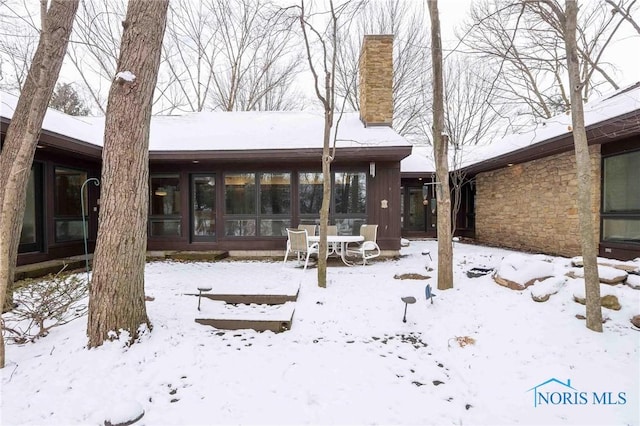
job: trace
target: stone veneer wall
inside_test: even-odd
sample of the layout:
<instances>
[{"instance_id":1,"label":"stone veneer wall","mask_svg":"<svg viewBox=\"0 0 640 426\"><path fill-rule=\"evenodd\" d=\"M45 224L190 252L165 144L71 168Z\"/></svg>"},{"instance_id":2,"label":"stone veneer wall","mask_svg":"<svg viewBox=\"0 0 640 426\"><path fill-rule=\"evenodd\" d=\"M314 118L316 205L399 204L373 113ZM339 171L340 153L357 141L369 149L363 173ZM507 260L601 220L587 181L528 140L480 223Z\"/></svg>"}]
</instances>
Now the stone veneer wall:
<instances>
[{"instance_id":1,"label":"stone veneer wall","mask_svg":"<svg viewBox=\"0 0 640 426\"><path fill-rule=\"evenodd\" d=\"M577 182L574 153L573 151L520 164L489 172L478 174L476 178L476 238L478 242L529 251L572 257L580 254L579 221L577 207ZM593 176L592 210L596 221L596 244L599 240L600 193L601 177L600 145L590 147Z\"/></svg>"},{"instance_id":2,"label":"stone veneer wall","mask_svg":"<svg viewBox=\"0 0 640 426\"><path fill-rule=\"evenodd\" d=\"M360 116L366 125L392 125L393 111L393 35L365 35L359 62L360 76L359 80L360 102Z\"/></svg>"}]
</instances>

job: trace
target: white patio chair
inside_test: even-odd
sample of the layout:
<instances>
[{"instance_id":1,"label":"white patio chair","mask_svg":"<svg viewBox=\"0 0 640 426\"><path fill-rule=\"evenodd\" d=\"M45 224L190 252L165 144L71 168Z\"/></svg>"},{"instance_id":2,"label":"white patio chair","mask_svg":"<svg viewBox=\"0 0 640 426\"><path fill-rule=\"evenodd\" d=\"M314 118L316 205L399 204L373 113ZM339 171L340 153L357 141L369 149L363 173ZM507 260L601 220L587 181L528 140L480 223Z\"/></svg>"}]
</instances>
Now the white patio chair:
<instances>
[{"instance_id":1,"label":"white patio chair","mask_svg":"<svg viewBox=\"0 0 640 426\"><path fill-rule=\"evenodd\" d=\"M363 224L360 228L360 235L364 237L364 241L356 245L347 245L347 255L362 258L362 264L366 265L368 260L380 256L381 251L376 242L377 238L377 231L378 225Z\"/></svg>"},{"instance_id":2,"label":"white patio chair","mask_svg":"<svg viewBox=\"0 0 640 426\"><path fill-rule=\"evenodd\" d=\"M308 236L315 236L316 234L317 225L313 224L299 224L298 226L298 230L306 230L308 234Z\"/></svg>"},{"instance_id":3,"label":"white patio chair","mask_svg":"<svg viewBox=\"0 0 640 426\"><path fill-rule=\"evenodd\" d=\"M309 260L310 254L316 254L319 252L318 243L309 243L308 238L308 234L306 230L287 229L287 233L288 237L286 253L285 252L284 265L286 263L289 253L296 253L299 265L301 262L301 256L306 256L304 267L304 271L307 268Z\"/></svg>"}]
</instances>

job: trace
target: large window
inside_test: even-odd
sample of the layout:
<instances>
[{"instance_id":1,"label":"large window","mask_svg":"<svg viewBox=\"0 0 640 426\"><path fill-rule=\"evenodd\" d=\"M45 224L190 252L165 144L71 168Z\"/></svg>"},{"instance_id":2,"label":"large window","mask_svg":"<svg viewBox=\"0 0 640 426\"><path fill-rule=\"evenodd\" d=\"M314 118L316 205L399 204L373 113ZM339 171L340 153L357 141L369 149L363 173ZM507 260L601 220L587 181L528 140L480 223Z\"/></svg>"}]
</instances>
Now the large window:
<instances>
[{"instance_id":1,"label":"large window","mask_svg":"<svg viewBox=\"0 0 640 426\"><path fill-rule=\"evenodd\" d=\"M229 173L224 176L225 188L225 235L242 237L265 236L286 236L286 228L291 225L291 173Z\"/></svg>"},{"instance_id":2,"label":"large window","mask_svg":"<svg viewBox=\"0 0 640 426\"><path fill-rule=\"evenodd\" d=\"M87 178L87 172L83 171L60 167L55 167L55 185L54 208L55 236L56 242L62 242L76 240L82 240L84 236L81 198L81 189L83 184ZM85 215L88 211L87 190L85 185L84 202L84 207Z\"/></svg>"},{"instance_id":3,"label":"large window","mask_svg":"<svg viewBox=\"0 0 640 426\"><path fill-rule=\"evenodd\" d=\"M366 173L360 172L342 172L334 174L334 207L332 216L333 222L338 227L338 233L344 235L359 234L360 226L366 222L366 188L367 178Z\"/></svg>"},{"instance_id":4,"label":"large window","mask_svg":"<svg viewBox=\"0 0 640 426\"><path fill-rule=\"evenodd\" d=\"M155 174L150 176L150 205L149 228L150 236L155 237L162 237L181 236L181 208L180 185L180 178L178 174Z\"/></svg>"},{"instance_id":5,"label":"large window","mask_svg":"<svg viewBox=\"0 0 640 426\"><path fill-rule=\"evenodd\" d=\"M34 172L33 167L29 177L27 188L25 210L20 238L20 244L32 244L36 243L36 219L37 215L36 208L36 189Z\"/></svg>"},{"instance_id":6,"label":"large window","mask_svg":"<svg viewBox=\"0 0 640 426\"><path fill-rule=\"evenodd\" d=\"M39 163L34 163L32 167L27 186L25 211L24 216L19 245L19 252L28 252L41 251L43 242L42 233L42 217L43 213L42 202L42 165Z\"/></svg>"},{"instance_id":7,"label":"large window","mask_svg":"<svg viewBox=\"0 0 640 426\"><path fill-rule=\"evenodd\" d=\"M366 207L366 199L367 175L363 172L334 172L332 176L332 199L330 203L330 223L337 226L339 235L358 235L360 226L367 220ZM322 201L322 173L299 173L299 189L300 223L319 223L319 213Z\"/></svg>"},{"instance_id":8,"label":"large window","mask_svg":"<svg viewBox=\"0 0 640 426\"><path fill-rule=\"evenodd\" d=\"M318 217L321 207L323 195L323 177L322 173L299 173L299 198L300 212L301 216L309 215L313 218Z\"/></svg>"},{"instance_id":9,"label":"large window","mask_svg":"<svg viewBox=\"0 0 640 426\"><path fill-rule=\"evenodd\" d=\"M602 241L610 241L640 243L640 150L628 153L604 158L603 187L602 230Z\"/></svg>"},{"instance_id":10,"label":"large window","mask_svg":"<svg viewBox=\"0 0 640 426\"><path fill-rule=\"evenodd\" d=\"M215 200L215 175L194 175L192 178L192 208L193 216L192 220L193 232L193 237L200 239L211 239L215 238L216 219Z\"/></svg>"}]
</instances>

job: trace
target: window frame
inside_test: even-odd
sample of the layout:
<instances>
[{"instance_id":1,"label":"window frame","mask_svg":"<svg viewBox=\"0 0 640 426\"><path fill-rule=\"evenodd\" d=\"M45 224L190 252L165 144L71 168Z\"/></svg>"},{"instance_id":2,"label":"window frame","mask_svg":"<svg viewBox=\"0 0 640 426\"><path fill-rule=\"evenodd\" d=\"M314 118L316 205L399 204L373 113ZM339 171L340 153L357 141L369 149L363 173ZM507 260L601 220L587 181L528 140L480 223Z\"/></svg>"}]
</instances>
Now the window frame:
<instances>
[{"instance_id":1,"label":"window frame","mask_svg":"<svg viewBox=\"0 0 640 426\"><path fill-rule=\"evenodd\" d=\"M224 212L223 221L223 234L224 238L234 239L239 238L243 239L250 238L266 239L277 238L281 238L286 236L286 229L291 227L294 205L293 188L294 190L293 180L295 173L289 170L263 170L259 171L228 171L223 173L222 178L223 187L222 189L224 204L222 211ZM288 211L284 213L262 213L262 196L263 190L262 188L261 177L266 174L283 175L288 175L289 184L288 182L289 204ZM233 175L253 175L253 184L255 189L254 198L254 211L247 213L228 213L229 206L227 200L227 177ZM253 223L253 234L249 235L230 235L227 231L227 223L235 221L240 222L244 221ZM283 222L282 231L280 235L263 235L262 230L263 221L279 221Z\"/></svg>"},{"instance_id":2,"label":"window frame","mask_svg":"<svg viewBox=\"0 0 640 426\"><path fill-rule=\"evenodd\" d=\"M183 216L182 199L184 195L182 189L182 181L183 177L181 172L162 172L158 173L149 173L149 202L148 223L147 230L149 239L175 239L184 237ZM179 213L165 214L153 213L153 204L154 196L153 179L156 178L173 178L177 179L176 189L181 193L177 197L179 209ZM173 234L153 235L153 224L157 222L173 222L177 223L179 234Z\"/></svg>"},{"instance_id":3,"label":"window frame","mask_svg":"<svg viewBox=\"0 0 640 426\"><path fill-rule=\"evenodd\" d=\"M218 184L217 177L217 173L213 172L198 172L189 174L189 217L190 235L191 241L197 242L200 241L216 241L218 237L218 218L219 210L217 196L218 191L217 190ZM195 206L196 196L196 178L212 178L214 183L213 188L213 210L212 215L214 222L213 229L214 235L196 235L195 231L196 231L198 225L196 222L196 210Z\"/></svg>"},{"instance_id":4,"label":"window frame","mask_svg":"<svg viewBox=\"0 0 640 426\"><path fill-rule=\"evenodd\" d=\"M76 214L59 214L58 210L60 203L58 195L58 191L57 170L64 170L72 172L77 172L81 177L84 173L84 179L80 184L80 189L89 177L89 170L61 165L53 165L53 231L55 243L64 243L82 241L84 237L84 233L76 237L66 238L61 238L58 232L58 224L81 222L80 227L84 226L88 236L89 217L88 200L88 186L83 187L85 192L84 200L85 206L84 210L85 216L82 216L82 204L80 204L81 211ZM82 203L82 198L79 192L77 197L80 197L80 203Z\"/></svg>"},{"instance_id":5,"label":"window frame","mask_svg":"<svg viewBox=\"0 0 640 426\"><path fill-rule=\"evenodd\" d=\"M34 192L35 231L35 241L27 243L20 243L18 249L18 253L42 252L44 247L44 170L45 168L43 163L36 161L34 161L32 166L30 180L33 176ZM22 235L22 228L21 230L21 237ZM24 227L24 222L22 226Z\"/></svg>"},{"instance_id":6,"label":"window frame","mask_svg":"<svg viewBox=\"0 0 640 426\"><path fill-rule=\"evenodd\" d=\"M602 155L601 166L602 175L601 180L600 233L600 241L603 243L614 243L623 244L640 245L640 239L636 240L627 238L609 238L605 237L605 230L606 226L605 222L611 220L638 221L640 224L640 209L633 209L607 210L605 197L607 173L607 161L617 157L632 155L640 155L640 149L634 149L630 150L606 155ZM633 170L638 176L638 181L640 181L640 170Z\"/></svg>"},{"instance_id":7,"label":"window frame","mask_svg":"<svg viewBox=\"0 0 640 426\"><path fill-rule=\"evenodd\" d=\"M331 197L329 211L329 225L338 225L338 222L347 221L353 221L353 225L351 231L353 235L359 235L359 225L367 223L369 215L369 206L368 206L370 182L369 175L366 170L359 168L353 169L345 169L331 170ZM365 186L364 205L364 213L336 213L337 196L336 185L336 173L359 174L363 174ZM301 198L300 189L298 186L298 199L297 206L299 213L299 222L306 224L319 224L320 217L319 212L316 214L304 214L300 212L300 208ZM307 170L299 170L296 176L299 183L301 174L318 174L322 175L322 172Z\"/></svg>"}]
</instances>

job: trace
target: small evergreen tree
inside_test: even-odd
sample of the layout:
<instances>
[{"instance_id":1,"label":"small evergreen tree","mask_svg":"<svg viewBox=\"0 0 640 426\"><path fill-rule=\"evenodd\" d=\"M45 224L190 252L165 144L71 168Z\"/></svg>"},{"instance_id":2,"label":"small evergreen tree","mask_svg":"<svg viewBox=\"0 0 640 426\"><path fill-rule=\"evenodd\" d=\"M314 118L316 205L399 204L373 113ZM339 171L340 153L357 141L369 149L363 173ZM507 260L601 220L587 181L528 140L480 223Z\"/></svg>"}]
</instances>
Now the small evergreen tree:
<instances>
[{"instance_id":1,"label":"small evergreen tree","mask_svg":"<svg viewBox=\"0 0 640 426\"><path fill-rule=\"evenodd\" d=\"M86 116L90 113L90 109L85 104L71 83L58 83L55 88L54 92L48 106L70 115L77 116Z\"/></svg>"}]
</instances>

